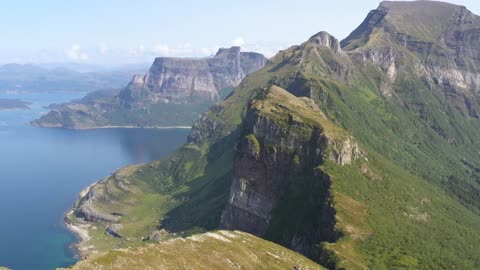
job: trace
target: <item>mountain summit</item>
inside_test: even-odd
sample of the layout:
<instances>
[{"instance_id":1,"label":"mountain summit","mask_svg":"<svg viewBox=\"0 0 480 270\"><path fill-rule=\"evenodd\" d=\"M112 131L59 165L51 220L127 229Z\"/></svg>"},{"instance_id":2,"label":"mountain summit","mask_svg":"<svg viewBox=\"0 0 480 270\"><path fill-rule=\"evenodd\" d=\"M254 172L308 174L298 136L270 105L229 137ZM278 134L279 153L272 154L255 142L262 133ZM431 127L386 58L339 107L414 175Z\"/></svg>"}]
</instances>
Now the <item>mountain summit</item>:
<instances>
[{"instance_id":1,"label":"mountain summit","mask_svg":"<svg viewBox=\"0 0 480 270\"><path fill-rule=\"evenodd\" d=\"M472 13L465 7L447 3L432 1L415 1L411 2L395 1L385 1L380 4L378 8L370 12L362 24L349 35L346 39L342 41L342 46L348 50L361 46L365 46L368 42L370 46L374 46L379 42L394 41L404 42L408 40L413 41L419 41L430 43L445 42L453 32L462 32L467 35L473 34L478 27L480 22L478 16Z\"/></svg>"},{"instance_id":2,"label":"mountain summit","mask_svg":"<svg viewBox=\"0 0 480 270\"><path fill-rule=\"evenodd\" d=\"M393 1L381 2L377 9L370 12L364 22L345 39L341 43L343 50L351 52L352 56L381 65L392 83L399 72L410 72L417 75L427 82L429 88L443 88L463 113L478 118L478 108L475 104L476 89L480 88L480 50L478 46L480 42L480 17L472 13L465 7L441 2L429 1L399 2ZM385 83L384 88L384 94L390 96L398 94L391 91L391 83ZM408 61L412 66L404 65ZM407 69L402 71L402 66Z\"/></svg>"}]
</instances>

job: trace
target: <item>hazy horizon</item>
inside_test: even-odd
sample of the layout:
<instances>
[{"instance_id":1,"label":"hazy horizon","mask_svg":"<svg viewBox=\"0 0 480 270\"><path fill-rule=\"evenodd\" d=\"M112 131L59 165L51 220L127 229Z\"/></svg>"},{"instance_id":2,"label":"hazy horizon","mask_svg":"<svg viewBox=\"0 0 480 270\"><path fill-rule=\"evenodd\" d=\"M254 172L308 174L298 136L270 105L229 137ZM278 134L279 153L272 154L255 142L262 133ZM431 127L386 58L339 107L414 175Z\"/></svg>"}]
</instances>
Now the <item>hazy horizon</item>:
<instances>
[{"instance_id":1,"label":"hazy horizon","mask_svg":"<svg viewBox=\"0 0 480 270\"><path fill-rule=\"evenodd\" d=\"M149 63L156 57L162 56L183 57L202 57L214 54L219 47L241 46L243 51L254 51L262 53L269 57L273 55L279 50L303 42L310 36L320 31L327 31L339 39L345 38L355 27L361 23L370 10L375 9L381 1L374 0L358 1L348 0L332 2L328 1L298 0L293 6L290 1L257 1L247 0L240 3L212 0L200 3L191 3L187 1L168 2L143 0L135 1L93 1L69 2L50 0L40 2L23 0L4 3L3 11L0 22L6 41L0 44L0 65L11 63L72 63L86 65L114 66L128 64ZM480 13L480 3L466 0L443 1L465 6L475 13ZM266 20L272 24L264 24Z\"/></svg>"}]
</instances>

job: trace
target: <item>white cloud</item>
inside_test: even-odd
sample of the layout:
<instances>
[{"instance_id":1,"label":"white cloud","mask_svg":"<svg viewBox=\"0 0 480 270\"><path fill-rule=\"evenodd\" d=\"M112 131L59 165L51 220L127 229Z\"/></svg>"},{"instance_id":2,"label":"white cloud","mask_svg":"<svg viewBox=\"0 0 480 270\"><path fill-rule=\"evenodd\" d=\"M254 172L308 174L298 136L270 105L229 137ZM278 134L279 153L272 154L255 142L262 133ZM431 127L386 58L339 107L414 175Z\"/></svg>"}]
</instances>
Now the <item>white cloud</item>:
<instances>
[{"instance_id":1,"label":"white cloud","mask_svg":"<svg viewBox=\"0 0 480 270\"><path fill-rule=\"evenodd\" d=\"M152 47L151 52L159 56L170 56L171 51L168 45L162 44L157 44Z\"/></svg>"},{"instance_id":2,"label":"white cloud","mask_svg":"<svg viewBox=\"0 0 480 270\"><path fill-rule=\"evenodd\" d=\"M80 45L76 44L73 44L70 48L65 51L66 55L70 60L77 61L83 61L88 60L89 57L88 56L85 52L82 51Z\"/></svg>"},{"instance_id":3,"label":"white cloud","mask_svg":"<svg viewBox=\"0 0 480 270\"><path fill-rule=\"evenodd\" d=\"M200 48L199 51L200 56L209 56L213 55L218 51L218 47L214 47L216 48Z\"/></svg>"},{"instance_id":4,"label":"white cloud","mask_svg":"<svg viewBox=\"0 0 480 270\"><path fill-rule=\"evenodd\" d=\"M248 51L260 53L267 57L268 58L274 56L279 50L283 50L289 47L288 45L270 44L247 44L243 47L242 51Z\"/></svg>"},{"instance_id":5,"label":"white cloud","mask_svg":"<svg viewBox=\"0 0 480 270\"><path fill-rule=\"evenodd\" d=\"M240 47L245 45L246 44L245 40L241 37L238 37L234 39L232 43L233 43L233 46L240 46Z\"/></svg>"},{"instance_id":6,"label":"white cloud","mask_svg":"<svg viewBox=\"0 0 480 270\"><path fill-rule=\"evenodd\" d=\"M140 46L134 48L130 48L128 49L128 53L130 56L137 57L143 56L145 53L146 52L145 47L143 44L138 45Z\"/></svg>"},{"instance_id":7,"label":"white cloud","mask_svg":"<svg viewBox=\"0 0 480 270\"><path fill-rule=\"evenodd\" d=\"M34 51L30 54L17 59L12 59L13 57L0 58L0 62L30 62L34 63L55 62L71 61L104 65L111 64L137 63L150 62L156 57L206 57L214 55L220 47L228 48L234 45L242 45L242 51L247 52L256 52L261 53L268 57L275 55L279 50L288 48L289 44L285 44L268 42L256 42L248 43L241 37L234 39L219 43L202 44L198 46L194 43L189 41L176 43L167 43L163 42L138 44L131 47L123 47L101 41L89 48L85 48L85 44L75 43L65 50L54 50L54 49Z\"/></svg>"},{"instance_id":8,"label":"white cloud","mask_svg":"<svg viewBox=\"0 0 480 270\"><path fill-rule=\"evenodd\" d=\"M185 43L181 46L185 49L191 49L192 48L192 44L188 42Z\"/></svg>"},{"instance_id":9,"label":"white cloud","mask_svg":"<svg viewBox=\"0 0 480 270\"><path fill-rule=\"evenodd\" d=\"M170 46L163 43L159 43L152 46L150 50L150 54L155 56L174 57L194 57L211 55L211 50L207 48L196 48L189 42L173 46Z\"/></svg>"}]
</instances>

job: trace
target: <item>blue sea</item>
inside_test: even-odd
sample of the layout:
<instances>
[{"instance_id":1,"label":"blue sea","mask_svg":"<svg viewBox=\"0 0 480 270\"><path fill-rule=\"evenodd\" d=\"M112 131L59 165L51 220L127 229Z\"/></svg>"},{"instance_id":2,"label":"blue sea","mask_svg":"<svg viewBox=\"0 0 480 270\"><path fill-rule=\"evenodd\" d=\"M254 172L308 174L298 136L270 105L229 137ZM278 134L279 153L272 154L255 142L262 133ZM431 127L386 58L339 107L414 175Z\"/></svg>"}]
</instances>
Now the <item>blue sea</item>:
<instances>
[{"instance_id":1,"label":"blue sea","mask_svg":"<svg viewBox=\"0 0 480 270\"><path fill-rule=\"evenodd\" d=\"M43 107L53 103L59 103L82 97L86 93L22 93L10 94L0 93L0 98L11 98L32 102L31 109L27 110L0 111L0 265L16 270L49 270L74 264L76 260L70 246L77 239L64 228L63 216L73 204L79 192L88 185L127 164L142 163L161 158L184 143L189 129L114 129L80 130L51 129L29 126L25 124L49 110Z\"/></svg>"}]
</instances>

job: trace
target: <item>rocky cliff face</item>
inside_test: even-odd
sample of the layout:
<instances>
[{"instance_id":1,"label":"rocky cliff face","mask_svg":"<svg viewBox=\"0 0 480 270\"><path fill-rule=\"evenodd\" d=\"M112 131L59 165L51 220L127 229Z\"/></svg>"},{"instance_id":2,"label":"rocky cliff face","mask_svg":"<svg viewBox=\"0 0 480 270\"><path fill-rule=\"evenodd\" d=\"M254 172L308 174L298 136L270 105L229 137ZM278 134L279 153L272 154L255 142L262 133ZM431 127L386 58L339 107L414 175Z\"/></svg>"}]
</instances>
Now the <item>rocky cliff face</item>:
<instances>
[{"instance_id":1,"label":"rocky cliff face","mask_svg":"<svg viewBox=\"0 0 480 270\"><path fill-rule=\"evenodd\" d=\"M318 119L326 119L318 107L308 98L298 99L284 90L274 86L269 91L264 101L258 101L253 103L244 121L243 130L244 136L240 141L237 154L234 162L233 175L228 204L222 213L221 224L222 228L242 230L260 236L270 238L310 257L318 257L320 251L315 247L315 243L326 241L332 242L339 236L335 231L335 212L329 203L332 198L330 192L331 179L318 168L327 159L342 165L350 164L362 155L354 139L335 133L326 133L321 130L327 126L317 123ZM307 222L304 217L291 213L289 218L298 219L292 223L301 223L304 230L298 231L294 228L278 228L278 224L284 217L277 213L288 212L288 203L294 204L296 199L292 194L300 191L306 197L312 196L313 203L304 211L317 211L321 219ZM311 123L308 114L318 118ZM315 190L313 195L308 189L314 186Z\"/></svg>"},{"instance_id":2,"label":"rocky cliff face","mask_svg":"<svg viewBox=\"0 0 480 270\"><path fill-rule=\"evenodd\" d=\"M378 9L371 11L363 23L345 39L341 43L342 47L352 55L353 59L358 60L381 67L385 75L381 88L383 95L389 98L395 97L401 99L402 94L395 90L395 84L399 83L399 78L419 75L430 89L443 89L443 96L454 104L461 113L468 117L478 118L478 106L471 106L480 86L480 49L480 18L464 7L446 3L423 1L407 3L400 3L387 1L381 3Z\"/></svg>"},{"instance_id":3,"label":"rocky cliff face","mask_svg":"<svg viewBox=\"0 0 480 270\"><path fill-rule=\"evenodd\" d=\"M220 100L220 95L225 89L237 86L244 77L253 72L263 67L266 62L266 58L261 54L246 52L240 52L240 47L234 47L227 49L220 49L213 58L170 58L164 57L156 58L148 73L142 77L138 75L135 76L125 90L119 94L120 101L124 106L137 107L143 106L147 103L158 103L162 102L167 103L209 103Z\"/></svg>"}]
</instances>

